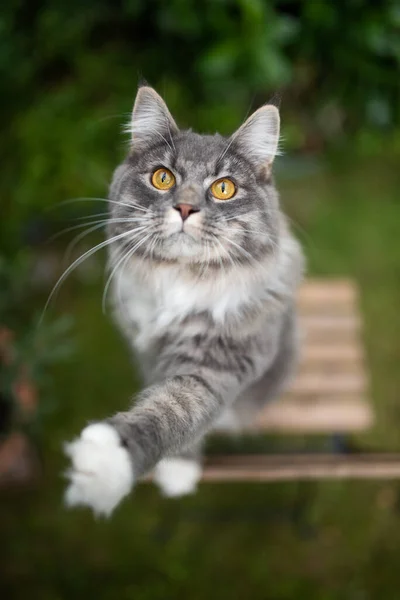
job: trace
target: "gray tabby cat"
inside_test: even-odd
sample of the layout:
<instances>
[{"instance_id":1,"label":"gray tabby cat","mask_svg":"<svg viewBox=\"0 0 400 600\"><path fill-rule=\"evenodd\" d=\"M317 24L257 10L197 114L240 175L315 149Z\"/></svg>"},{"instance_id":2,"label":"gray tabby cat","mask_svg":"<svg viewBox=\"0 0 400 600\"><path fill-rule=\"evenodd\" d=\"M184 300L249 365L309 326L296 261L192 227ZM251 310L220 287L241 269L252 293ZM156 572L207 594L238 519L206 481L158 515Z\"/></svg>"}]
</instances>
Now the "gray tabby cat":
<instances>
[{"instance_id":1,"label":"gray tabby cat","mask_svg":"<svg viewBox=\"0 0 400 600\"><path fill-rule=\"evenodd\" d=\"M193 491L201 475L200 448L205 435L216 427L234 430L250 423L260 407L282 391L293 369L296 356L296 325L294 297L303 272L303 258L299 245L292 236L280 209L271 171L279 140L279 113L274 105L260 107L228 140L220 135L205 135L179 130L163 100L151 87L141 87L137 95L129 128L132 138L129 154L115 172L110 189L108 236L110 278L112 283L116 319L140 361L146 386L131 408L100 423L88 425L76 440L65 446L72 461L66 498L67 505L87 504L97 513L110 514L139 478L153 469L155 481L166 495L175 496Z\"/></svg>"}]
</instances>

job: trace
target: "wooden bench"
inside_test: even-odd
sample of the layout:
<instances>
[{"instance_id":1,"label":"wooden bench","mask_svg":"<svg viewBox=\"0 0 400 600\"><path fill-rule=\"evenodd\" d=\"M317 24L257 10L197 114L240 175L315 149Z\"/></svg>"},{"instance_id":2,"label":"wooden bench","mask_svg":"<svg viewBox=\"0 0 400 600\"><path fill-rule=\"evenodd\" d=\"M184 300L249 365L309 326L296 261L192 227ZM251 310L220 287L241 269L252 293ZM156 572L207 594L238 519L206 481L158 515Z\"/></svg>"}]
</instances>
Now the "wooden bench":
<instances>
[{"instance_id":1,"label":"wooden bench","mask_svg":"<svg viewBox=\"0 0 400 600\"><path fill-rule=\"evenodd\" d=\"M227 456L209 457L205 462L202 480L219 483L239 481L248 482L265 482L299 480L334 479L400 479L400 454L350 454L346 455L326 454L286 454L284 455L269 455Z\"/></svg>"},{"instance_id":2,"label":"wooden bench","mask_svg":"<svg viewBox=\"0 0 400 600\"><path fill-rule=\"evenodd\" d=\"M308 280L299 291L298 305L303 335L302 353L297 376L285 396L265 406L251 432L277 432L297 434L360 432L373 425L374 415L368 399L368 379L364 359L361 335L361 324L356 287L350 280ZM262 482L299 479L343 478L400 478L400 455L394 454L312 454L252 455L209 456L204 463L203 480L219 483L234 481L257 481ZM0 446L0 484L28 480L37 469L33 466L32 455L27 446L25 438L18 433L13 435Z\"/></svg>"},{"instance_id":3,"label":"wooden bench","mask_svg":"<svg viewBox=\"0 0 400 600\"><path fill-rule=\"evenodd\" d=\"M300 290L298 300L298 310L300 319L301 345L300 362L297 374L290 388L284 397L268 404L261 413L256 424L256 429L263 431L279 431L307 433L361 431L371 426L373 421L373 412L368 399L368 385L361 336L361 320L358 307L357 289L350 280L308 280Z\"/></svg>"},{"instance_id":4,"label":"wooden bench","mask_svg":"<svg viewBox=\"0 0 400 600\"><path fill-rule=\"evenodd\" d=\"M373 424L374 416L371 404L368 400L368 382L361 335L361 320L356 287L352 281L343 279L322 280L314 279L305 282L299 292L298 307L302 337L301 357L297 375L284 397L268 404L261 412L252 432L275 432L303 434L359 432L368 428ZM231 481L271 481L278 480L349 477L400 477L400 458L395 455L354 455L317 454L253 455L238 456L210 456L205 460L203 480L216 482Z\"/></svg>"}]
</instances>

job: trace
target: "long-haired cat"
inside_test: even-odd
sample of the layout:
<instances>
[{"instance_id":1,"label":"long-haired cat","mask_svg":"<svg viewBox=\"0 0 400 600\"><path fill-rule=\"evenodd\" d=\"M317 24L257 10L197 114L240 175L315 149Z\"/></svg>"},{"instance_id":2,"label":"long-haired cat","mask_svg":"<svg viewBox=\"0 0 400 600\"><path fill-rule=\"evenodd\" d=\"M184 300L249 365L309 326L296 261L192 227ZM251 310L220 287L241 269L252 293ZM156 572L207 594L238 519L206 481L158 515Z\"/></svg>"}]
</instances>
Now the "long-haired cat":
<instances>
[{"instance_id":1,"label":"long-haired cat","mask_svg":"<svg viewBox=\"0 0 400 600\"><path fill-rule=\"evenodd\" d=\"M115 172L110 189L108 232L109 272L116 320L138 357L146 386L129 409L85 428L77 439L65 446L72 463L66 499L68 505L88 505L97 513L110 514L141 476L153 470L155 482L168 497L192 492L201 476L201 446L206 434L216 428L238 429L250 423L264 403L276 397L286 385L296 360L296 324L294 297L303 272L303 255L281 212L271 172L278 145L280 120L277 107L268 104L260 108L228 139L219 135L202 135L178 128L162 98L149 86L138 90L130 125L131 143L128 155Z\"/></svg>"}]
</instances>

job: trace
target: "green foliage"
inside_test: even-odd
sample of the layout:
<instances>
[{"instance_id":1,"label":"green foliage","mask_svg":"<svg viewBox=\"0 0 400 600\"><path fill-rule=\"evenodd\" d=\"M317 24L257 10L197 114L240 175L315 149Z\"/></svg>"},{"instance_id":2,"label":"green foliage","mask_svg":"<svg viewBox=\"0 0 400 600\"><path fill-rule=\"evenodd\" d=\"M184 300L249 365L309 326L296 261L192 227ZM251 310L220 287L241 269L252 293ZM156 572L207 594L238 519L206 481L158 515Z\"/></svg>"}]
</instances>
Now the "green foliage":
<instances>
[{"instance_id":1,"label":"green foliage","mask_svg":"<svg viewBox=\"0 0 400 600\"><path fill-rule=\"evenodd\" d=\"M399 93L400 39L397 33L400 20L399 0L352 0L345 3L272 0L118 0L107 0L22 2L13 0L3 5L0 20L0 74L2 82L2 142L0 146L3 176L0 188L3 219L7 219L7 229L1 234L6 244L12 245L23 221L33 214L66 198L87 195L104 195L111 171L125 147L120 125L128 119L138 79L143 76L165 96L180 123L206 130L228 132L237 126L249 109L267 100L276 92L282 94L285 148L319 148L328 141L336 141L346 134L392 128L399 123Z\"/></svg>"},{"instance_id":2,"label":"green foliage","mask_svg":"<svg viewBox=\"0 0 400 600\"><path fill-rule=\"evenodd\" d=\"M6 260L0 256L0 436L10 428L21 424L21 406L18 400L17 387L23 383L31 388L30 395L40 396L40 402L33 412L29 410L29 426L39 425L44 414L55 408L52 385L51 368L70 357L73 351L73 347L70 337L70 332L72 321L70 316L65 315L51 321L40 322L40 312L37 307L30 271L31 262L26 255L20 253L13 259ZM27 425L28 419L22 419Z\"/></svg>"}]
</instances>

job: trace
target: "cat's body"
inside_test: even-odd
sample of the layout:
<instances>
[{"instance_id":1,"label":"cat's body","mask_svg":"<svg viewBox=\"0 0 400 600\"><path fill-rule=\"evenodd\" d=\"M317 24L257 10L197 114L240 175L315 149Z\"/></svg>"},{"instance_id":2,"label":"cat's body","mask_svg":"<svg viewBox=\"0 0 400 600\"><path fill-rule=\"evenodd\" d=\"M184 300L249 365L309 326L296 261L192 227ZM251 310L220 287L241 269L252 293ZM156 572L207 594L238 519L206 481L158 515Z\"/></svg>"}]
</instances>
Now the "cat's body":
<instances>
[{"instance_id":1,"label":"cat's body","mask_svg":"<svg viewBox=\"0 0 400 600\"><path fill-rule=\"evenodd\" d=\"M217 367L227 362L238 374L238 385L241 372L252 371L251 383L245 379L245 387L242 393L235 389L233 396L227 403L229 413L238 415L237 425L248 425L255 415L252 409L253 398L250 389L274 368L281 357L280 350L284 348L284 364L279 369L277 386L284 383L293 366L296 350L295 316L292 301L302 268L298 247L282 221L284 239L281 244L282 268L269 269L268 265L240 280L237 273L219 274L217 281L213 272L199 279L172 265L155 265L150 269L140 261L132 261L117 280L114 292L115 317L137 356L146 385L165 380L171 368L181 372L185 363L191 365ZM264 402L277 395L266 384L261 391ZM263 402L257 401L258 409ZM274 352L269 351L272 344Z\"/></svg>"},{"instance_id":2,"label":"cat's body","mask_svg":"<svg viewBox=\"0 0 400 600\"><path fill-rule=\"evenodd\" d=\"M134 480L155 467L155 478L166 494L176 495L193 491L201 472L198 462L200 445L205 435L216 427L236 429L249 424L260 407L283 389L293 369L296 353L296 322L293 299L303 271L302 254L281 213L270 170L279 135L279 116L274 106L261 108L228 140L218 136L200 136L191 132L180 132L159 96L150 88L141 88L135 105L131 127L133 140L132 151L116 172L110 190L110 279L112 283L114 312L119 325L139 359L146 386L131 410L116 415L103 424L90 425L68 448L74 467L66 500L71 504L89 504L95 511L108 513L130 489ZM170 188L158 188L157 171L163 176L160 185L171 178Z\"/></svg>"}]
</instances>

